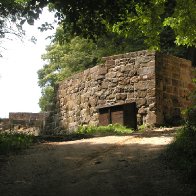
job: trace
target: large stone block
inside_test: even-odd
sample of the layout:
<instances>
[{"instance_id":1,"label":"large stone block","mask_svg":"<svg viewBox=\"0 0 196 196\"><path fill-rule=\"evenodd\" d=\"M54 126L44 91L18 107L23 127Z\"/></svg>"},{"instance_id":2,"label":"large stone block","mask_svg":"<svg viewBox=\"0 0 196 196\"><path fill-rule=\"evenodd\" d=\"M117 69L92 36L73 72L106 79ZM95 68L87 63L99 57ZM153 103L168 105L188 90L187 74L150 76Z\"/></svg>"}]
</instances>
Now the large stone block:
<instances>
[{"instance_id":1,"label":"large stone block","mask_svg":"<svg viewBox=\"0 0 196 196\"><path fill-rule=\"evenodd\" d=\"M110 72L106 74L105 77L109 80L111 80L115 78L117 74L116 72Z\"/></svg>"},{"instance_id":2,"label":"large stone block","mask_svg":"<svg viewBox=\"0 0 196 196\"><path fill-rule=\"evenodd\" d=\"M151 125L155 125L157 121L157 116L155 112L153 111L149 111L146 117L146 123Z\"/></svg>"},{"instance_id":3,"label":"large stone block","mask_svg":"<svg viewBox=\"0 0 196 196\"><path fill-rule=\"evenodd\" d=\"M116 100L125 100L127 98L127 94L125 93L118 93L120 94L116 94Z\"/></svg>"},{"instance_id":4,"label":"large stone block","mask_svg":"<svg viewBox=\"0 0 196 196\"><path fill-rule=\"evenodd\" d=\"M136 83L135 84L134 86L136 90L146 90L148 88L148 84L144 81L140 81Z\"/></svg>"},{"instance_id":5,"label":"large stone block","mask_svg":"<svg viewBox=\"0 0 196 196\"><path fill-rule=\"evenodd\" d=\"M146 99L144 98L137 98L136 101L137 107L140 107L145 105L146 103Z\"/></svg>"},{"instance_id":6,"label":"large stone block","mask_svg":"<svg viewBox=\"0 0 196 196\"><path fill-rule=\"evenodd\" d=\"M154 74L155 70L155 67L153 66L149 66L151 67L143 67L138 69L138 75L143 76L143 75Z\"/></svg>"},{"instance_id":7,"label":"large stone block","mask_svg":"<svg viewBox=\"0 0 196 196\"><path fill-rule=\"evenodd\" d=\"M147 94L147 91L145 90L141 91L138 91L137 94L138 98L145 98Z\"/></svg>"}]
</instances>

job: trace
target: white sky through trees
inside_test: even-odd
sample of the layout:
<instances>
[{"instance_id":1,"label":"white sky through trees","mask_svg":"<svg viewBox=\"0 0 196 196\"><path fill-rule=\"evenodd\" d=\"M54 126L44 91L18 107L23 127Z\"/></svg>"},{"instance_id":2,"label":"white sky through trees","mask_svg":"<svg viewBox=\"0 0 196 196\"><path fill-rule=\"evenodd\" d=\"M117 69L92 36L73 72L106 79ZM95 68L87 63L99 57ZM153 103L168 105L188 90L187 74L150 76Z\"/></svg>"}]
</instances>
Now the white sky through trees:
<instances>
[{"instance_id":1,"label":"white sky through trees","mask_svg":"<svg viewBox=\"0 0 196 196\"><path fill-rule=\"evenodd\" d=\"M12 40L4 40L0 45L7 49L2 52L4 58L0 58L0 118L8 117L9 112L39 112L40 110L38 103L39 99L41 95L41 90L38 85L38 81L37 72L42 67L44 63L41 59L41 55L45 52L45 48L50 42L49 38L46 41L46 36L54 34L55 30L51 31L41 32L36 28L45 22L53 22L54 18L53 15L46 10L45 9L39 21L36 21L34 26L25 25L26 35L22 43L17 37L12 37ZM30 41L31 36L35 36L37 40L36 45Z\"/></svg>"}]
</instances>

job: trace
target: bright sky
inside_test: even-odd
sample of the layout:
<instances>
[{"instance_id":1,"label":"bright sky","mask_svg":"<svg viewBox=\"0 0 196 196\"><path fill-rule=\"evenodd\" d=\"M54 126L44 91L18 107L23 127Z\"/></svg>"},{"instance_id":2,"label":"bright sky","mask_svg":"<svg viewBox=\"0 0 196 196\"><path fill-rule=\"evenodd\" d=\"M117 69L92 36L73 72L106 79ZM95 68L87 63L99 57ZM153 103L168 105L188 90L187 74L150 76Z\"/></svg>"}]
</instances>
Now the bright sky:
<instances>
[{"instance_id":1,"label":"bright sky","mask_svg":"<svg viewBox=\"0 0 196 196\"><path fill-rule=\"evenodd\" d=\"M34 26L25 25L26 35L24 41L22 42L15 37L14 40L10 41L8 40L3 43L3 47L7 48L3 53L3 58L0 58L0 118L8 117L9 112L39 112L40 110L38 103L39 99L41 95L41 90L38 85L37 71L45 64L41 59L41 55L45 52L45 48L51 41L44 39L49 35L53 34L54 31L41 32L36 28L46 21L53 22L54 18L52 14L45 10L40 18L40 20L36 22ZM37 43L35 44L29 41L32 35L37 38Z\"/></svg>"}]
</instances>

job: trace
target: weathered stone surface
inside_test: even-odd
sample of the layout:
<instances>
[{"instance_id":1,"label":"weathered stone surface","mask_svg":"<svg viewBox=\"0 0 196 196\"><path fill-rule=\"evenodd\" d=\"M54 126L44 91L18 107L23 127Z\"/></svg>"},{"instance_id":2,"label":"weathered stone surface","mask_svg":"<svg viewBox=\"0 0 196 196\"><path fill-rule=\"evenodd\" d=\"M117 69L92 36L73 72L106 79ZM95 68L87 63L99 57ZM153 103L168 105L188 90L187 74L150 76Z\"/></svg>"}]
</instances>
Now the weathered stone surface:
<instances>
[{"instance_id":1,"label":"weathered stone surface","mask_svg":"<svg viewBox=\"0 0 196 196\"><path fill-rule=\"evenodd\" d=\"M121 94L116 94L116 99L119 100L125 100L127 98L127 94L125 93L119 93Z\"/></svg>"},{"instance_id":2,"label":"weathered stone surface","mask_svg":"<svg viewBox=\"0 0 196 196\"><path fill-rule=\"evenodd\" d=\"M107 74L107 68L105 67L100 67L99 71L98 69L98 73L99 75L103 75Z\"/></svg>"},{"instance_id":3,"label":"weathered stone surface","mask_svg":"<svg viewBox=\"0 0 196 196\"><path fill-rule=\"evenodd\" d=\"M155 111L155 102L151 104L149 104L149 110L154 111Z\"/></svg>"},{"instance_id":4,"label":"weathered stone surface","mask_svg":"<svg viewBox=\"0 0 196 196\"><path fill-rule=\"evenodd\" d=\"M156 94L155 88L151 88L153 89L147 89L147 97L155 97L155 92Z\"/></svg>"},{"instance_id":5,"label":"weathered stone surface","mask_svg":"<svg viewBox=\"0 0 196 196\"><path fill-rule=\"evenodd\" d=\"M42 132L46 124L46 119L47 119L49 114L47 113L36 113L20 112L16 112L14 113L9 113L9 118L5 119L0 119L0 132L2 131L6 131L24 133L29 134L38 135Z\"/></svg>"},{"instance_id":6,"label":"weathered stone surface","mask_svg":"<svg viewBox=\"0 0 196 196\"><path fill-rule=\"evenodd\" d=\"M167 119L166 120L171 122L173 117L177 118L181 115L179 112L175 112L187 108L190 103L188 96L189 92L190 94L190 89L188 88L189 84L193 84L190 79L194 77L195 76L191 75L191 62L187 60L171 56L157 54L156 59L159 59L159 62L156 67L156 103L156 109L159 113L157 115L158 117L156 122L160 124L163 123L163 119Z\"/></svg>"},{"instance_id":7,"label":"weathered stone surface","mask_svg":"<svg viewBox=\"0 0 196 196\"><path fill-rule=\"evenodd\" d=\"M153 125L154 124L155 125L157 121L156 120L156 113L153 111L149 111L146 117L146 123L148 124L152 124Z\"/></svg>"},{"instance_id":8,"label":"weathered stone surface","mask_svg":"<svg viewBox=\"0 0 196 196\"><path fill-rule=\"evenodd\" d=\"M151 124L162 124L164 121L164 115L168 113L172 115L177 114L177 109L184 107L189 103L188 96L192 84L191 81L191 74L192 74L190 62L180 58L159 54L155 55L155 52L141 51L134 52L106 57L102 59L106 62L96 66L69 78L61 83L59 85L57 89L55 110L53 112L53 116L58 116L51 118L55 121L52 123L67 129L74 129L74 126L85 124L97 125L99 122L99 116L97 108L105 106L136 102L137 110L137 122L140 124L146 123Z\"/></svg>"},{"instance_id":9,"label":"weathered stone surface","mask_svg":"<svg viewBox=\"0 0 196 196\"><path fill-rule=\"evenodd\" d=\"M155 71L155 67L153 66L149 66L151 67L143 67L139 69L138 70L138 75L143 76L144 75L153 74Z\"/></svg>"},{"instance_id":10,"label":"weathered stone surface","mask_svg":"<svg viewBox=\"0 0 196 196\"><path fill-rule=\"evenodd\" d=\"M146 103L146 99L144 98L140 98L136 99L137 106L140 107L145 105Z\"/></svg>"},{"instance_id":11,"label":"weathered stone surface","mask_svg":"<svg viewBox=\"0 0 196 196\"><path fill-rule=\"evenodd\" d=\"M140 109L139 107L138 113L141 114L145 114L147 112L146 108L142 107Z\"/></svg>"},{"instance_id":12,"label":"weathered stone surface","mask_svg":"<svg viewBox=\"0 0 196 196\"><path fill-rule=\"evenodd\" d=\"M147 88L148 84L144 81L140 81L136 83L135 84L135 88L139 90L146 90L148 87Z\"/></svg>"},{"instance_id":13,"label":"weathered stone surface","mask_svg":"<svg viewBox=\"0 0 196 196\"><path fill-rule=\"evenodd\" d=\"M147 94L147 91L138 91L137 95L139 99L140 98L145 98Z\"/></svg>"}]
</instances>

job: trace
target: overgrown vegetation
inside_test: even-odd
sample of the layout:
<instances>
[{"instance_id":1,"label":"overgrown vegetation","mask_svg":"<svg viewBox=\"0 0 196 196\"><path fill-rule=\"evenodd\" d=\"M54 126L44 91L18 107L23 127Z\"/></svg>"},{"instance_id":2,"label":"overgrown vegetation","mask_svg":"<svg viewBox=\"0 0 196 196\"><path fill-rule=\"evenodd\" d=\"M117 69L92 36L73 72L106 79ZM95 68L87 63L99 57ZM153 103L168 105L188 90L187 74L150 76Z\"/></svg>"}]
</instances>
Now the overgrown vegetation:
<instances>
[{"instance_id":1,"label":"overgrown vegetation","mask_svg":"<svg viewBox=\"0 0 196 196\"><path fill-rule=\"evenodd\" d=\"M75 133L78 134L93 135L97 135L95 136L100 135L100 136L104 135L112 135L110 134L118 135L122 135L129 134L133 132L133 130L125 127L125 126L119 124L115 124L113 125L111 124L107 126L81 126L77 129Z\"/></svg>"},{"instance_id":2,"label":"overgrown vegetation","mask_svg":"<svg viewBox=\"0 0 196 196\"><path fill-rule=\"evenodd\" d=\"M179 170L180 170L183 175L185 180L190 183L196 185L196 98L196 90L195 90L192 96L193 100L193 104L186 112L186 123L184 127L178 131L175 140L168 148L165 156L168 164L173 168Z\"/></svg>"},{"instance_id":3,"label":"overgrown vegetation","mask_svg":"<svg viewBox=\"0 0 196 196\"><path fill-rule=\"evenodd\" d=\"M143 124L139 126L138 127L138 131L140 132L144 132L150 129L154 129L153 128L151 125L147 124Z\"/></svg>"},{"instance_id":4,"label":"overgrown vegetation","mask_svg":"<svg viewBox=\"0 0 196 196\"><path fill-rule=\"evenodd\" d=\"M187 124L186 126L178 131L175 141L168 147L166 155L167 161L168 164L173 168L181 171L187 181L194 183L196 183L196 127L191 127Z\"/></svg>"},{"instance_id":5,"label":"overgrown vegetation","mask_svg":"<svg viewBox=\"0 0 196 196\"><path fill-rule=\"evenodd\" d=\"M33 141L33 137L32 135L28 135L23 133L0 133L0 154L6 154L10 152L14 152L19 150L28 148L32 143Z\"/></svg>"}]
</instances>

